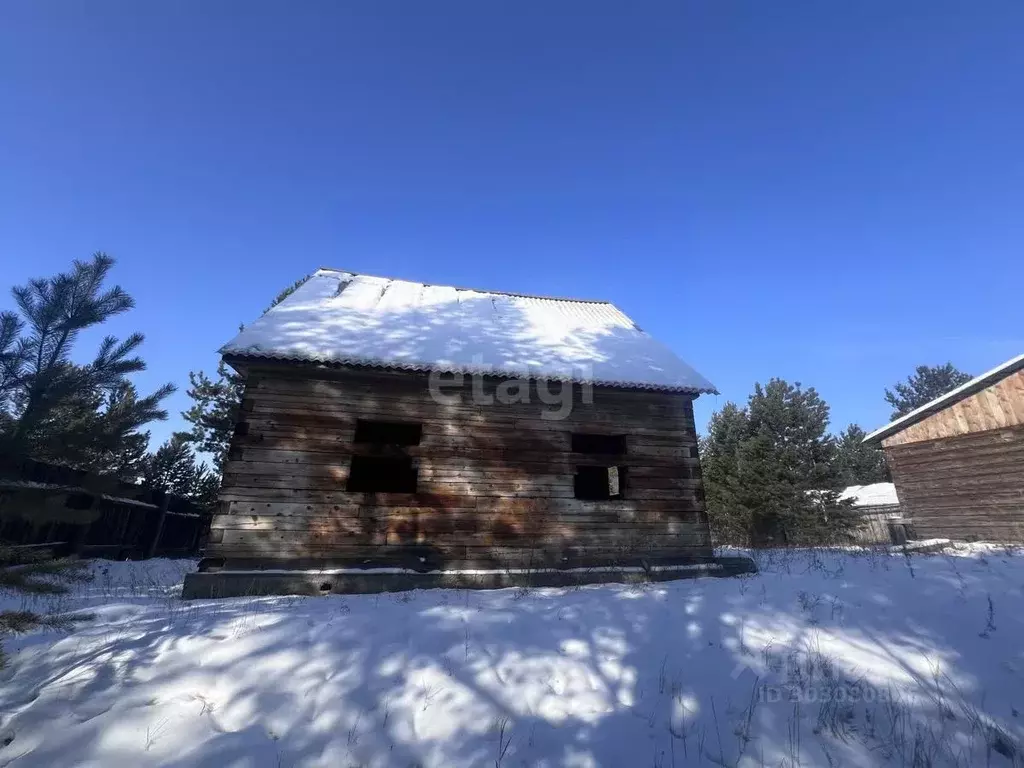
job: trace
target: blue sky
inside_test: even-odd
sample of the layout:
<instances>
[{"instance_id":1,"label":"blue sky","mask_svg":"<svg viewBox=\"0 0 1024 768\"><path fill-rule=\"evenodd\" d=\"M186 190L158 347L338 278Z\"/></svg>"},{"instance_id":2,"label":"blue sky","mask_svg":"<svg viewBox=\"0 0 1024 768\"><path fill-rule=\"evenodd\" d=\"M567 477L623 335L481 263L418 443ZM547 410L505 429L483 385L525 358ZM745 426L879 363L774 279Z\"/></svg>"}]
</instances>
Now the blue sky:
<instances>
[{"instance_id":1,"label":"blue sky","mask_svg":"<svg viewBox=\"0 0 1024 768\"><path fill-rule=\"evenodd\" d=\"M137 310L111 324L113 332L144 331L149 371L138 378L143 390L171 380L182 388L170 403L175 419L153 430L158 439L177 426L189 369L215 367L216 349L262 310L280 289L321 265L419 280L505 290L610 299L718 385L723 395L699 400L698 423L728 400L744 400L755 382L778 376L815 386L831 405L835 429L855 421L870 429L888 420L882 391L920 364L950 361L971 374L1024 351L1024 2L905 2L375 3L37 2L14 0L0 10L0 261L5 286L54 272L98 249L119 258L115 277L138 300Z\"/></svg>"}]
</instances>

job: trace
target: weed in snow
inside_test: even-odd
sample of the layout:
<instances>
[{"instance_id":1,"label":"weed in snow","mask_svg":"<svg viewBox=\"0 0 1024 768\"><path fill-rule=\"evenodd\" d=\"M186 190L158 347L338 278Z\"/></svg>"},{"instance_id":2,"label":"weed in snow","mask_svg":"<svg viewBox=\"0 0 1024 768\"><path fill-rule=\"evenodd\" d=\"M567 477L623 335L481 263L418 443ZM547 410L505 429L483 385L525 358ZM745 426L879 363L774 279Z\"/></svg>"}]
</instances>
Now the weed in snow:
<instances>
[{"instance_id":1,"label":"weed in snow","mask_svg":"<svg viewBox=\"0 0 1024 768\"><path fill-rule=\"evenodd\" d=\"M819 622L816 611L821 602L821 596L803 591L798 592L798 601L802 610L807 614L809 624L816 626Z\"/></svg>"},{"instance_id":2,"label":"weed in snow","mask_svg":"<svg viewBox=\"0 0 1024 768\"><path fill-rule=\"evenodd\" d=\"M422 709L425 712L428 708L441 689L437 686L430 685L423 679L420 684L420 694L423 702Z\"/></svg>"},{"instance_id":3,"label":"weed in snow","mask_svg":"<svg viewBox=\"0 0 1024 768\"><path fill-rule=\"evenodd\" d=\"M527 586L521 586L514 589L512 598L515 602L527 598L531 595L531 588Z\"/></svg>"},{"instance_id":4,"label":"weed in snow","mask_svg":"<svg viewBox=\"0 0 1024 768\"><path fill-rule=\"evenodd\" d=\"M455 664L450 655L446 654L442 658L442 666L448 676L454 678L456 673Z\"/></svg>"},{"instance_id":5,"label":"weed in snow","mask_svg":"<svg viewBox=\"0 0 1024 768\"><path fill-rule=\"evenodd\" d=\"M164 732L168 724L168 720L164 720L152 727L147 727L144 750L149 752L154 743Z\"/></svg>"},{"instance_id":6,"label":"weed in snow","mask_svg":"<svg viewBox=\"0 0 1024 768\"><path fill-rule=\"evenodd\" d=\"M904 555L904 561L908 570L909 574L912 578L916 578L916 575L912 561L912 556L909 550L905 550Z\"/></svg>"},{"instance_id":7,"label":"weed in snow","mask_svg":"<svg viewBox=\"0 0 1024 768\"><path fill-rule=\"evenodd\" d=\"M348 730L346 738L347 744L350 747L357 745L359 738L359 727L363 712L359 710L354 721Z\"/></svg>"},{"instance_id":8,"label":"weed in snow","mask_svg":"<svg viewBox=\"0 0 1024 768\"><path fill-rule=\"evenodd\" d=\"M989 639L992 633L996 630L995 621L995 613L994 604L991 595L987 594L987 606L986 623L985 627L978 637L985 639Z\"/></svg>"},{"instance_id":9,"label":"weed in snow","mask_svg":"<svg viewBox=\"0 0 1024 768\"><path fill-rule=\"evenodd\" d=\"M494 725L494 729L497 739L497 747L496 751L495 768L500 768L512 741L512 730L509 726L510 721L508 717L503 717L496 721ZM506 738L506 731L509 732Z\"/></svg>"}]
</instances>

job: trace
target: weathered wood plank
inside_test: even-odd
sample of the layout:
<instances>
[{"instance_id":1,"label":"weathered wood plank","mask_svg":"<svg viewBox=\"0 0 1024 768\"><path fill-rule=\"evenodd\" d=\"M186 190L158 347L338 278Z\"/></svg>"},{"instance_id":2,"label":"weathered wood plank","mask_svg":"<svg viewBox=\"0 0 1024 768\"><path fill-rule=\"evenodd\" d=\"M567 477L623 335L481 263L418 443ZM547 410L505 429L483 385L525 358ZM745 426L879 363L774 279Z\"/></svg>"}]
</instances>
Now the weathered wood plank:
<instances>
[{"instance_id":1,"label":"weathered wood plank","mask_svg":"<svg viewBox=\"0 0 1024 768\"><path fill-rule=\"evenodd\" d=\"M335 525L315 525L303 530L272 529L264 530L221 529L223 536L219 544L226 548L242 546L323 549L350 547L380 547L415 544L446 549L452 547L515 547L517 540L529 547L545 548L566 546L603 549L622 548L664 549L673 546L698 546L705 543L703 533L693 527L678 531L639 531L632 529L595 529L587 527L548 529L539 532L509 529L475 532L462 529L449 529L433 531L390 529L357 530Z\"/></svg>"},{"instance_id":2,"label":"weathered wood plank","mask_svg":"<svg viewBox=\"0 0 1024 768\"><path fill-rule=\"evenodd\" d=\"M1022 448L1019 434L1024 434L1024 429L998 430L984 435L970 435L954 440L946 439L887 449L887 456L894 463L906 468L921 467L935 467L936 463L946 461L961 465L965 463L964 458L969 452L971 461L997 459L1004 456L1019 458Z\"/></svg>"},{"instance_id":3,"label":"weathered wood plank","mask_svg":"<svg viewBox=\"0 0 1024 768\"><path fill-rule=\"evenodd\" d=\"M306 394L283 395L274 393L250 392L247 396L247 407L307 413L318 408L328 409L342 415L383 412L393 414L403 414L408 418L421 417L435 419L439 417L457 419L483 414L499 419L510 417L549 421L557 414L557 419L593 421L610 420L626 417L664 418L682 424L688 423L693 419L685 403L588 403L577 400L571 401L572 406L569 410L556 403L545 403L535 398L528 402L504 403L497 401L488 404L469 401L453 403L438 402L425 395L421 397L401 396L392 397L372 395L361 396Z\"/></svg>"},{"instance_id":4,"label":"weathered wood plank","mask_svg":"<svg viewBox=\"0 0 1024 768\"><path fill-rule=\"evenodd\" d=\"M699 459L688 457L655 457L627 455L617 456L560 453L550 456L530 452L524 453L506 450L480 450L474 453L471 466L488 472L571 473L575 466L597 465L602 466L625 466L631 468L631 476L663 477L668 476L686 476L700 465ZM240 446L232 454L231 471L246 472L247 465L277 465L273 471L286 471L279 465L348 465L351 455L373 453L369 448L354 447L350 450L336 450L330 453L311 452L302 450ZM407 448L404 453L419 460L419 466L440 469L447 467L462 468L467 466L466 451L458 449L439 449L421 445Z\"/></svg>"},{"instance_id":5,"label":"weathered wood plank","mask_svg":"<svg viewBox=\"0 0 1024 768\"><path fill-rule=\"evenodd\" d=\"M471 509L455 514L443 514L369 515L362 517L342 515L330 516L298 515L219 515L212 520L211 529L256 530L306 530L313 526L320 527L335 525L341 529L362 532L377 530L413 530L427 533L454 530L477 531L511 530L520 533L543 531L574 530L580 526L601 530L613 529L654 533L672 533L685 527L689 530L698 531L703 523L699 513L689 512L647 514L629 519L597 515L580 515L539 519L527 515L481 514Z\"/></svg>"},{"instance_id":6,"label":"weathered wood plank","mask_svg":"<svg viewBox=\"0 0 1024 768\"><path fill-rule=\"evenodd\" d=\"M572 432L589 431L613 434L629 430L633 437L671 438L680 441L695 442L695 432L670 422L646 421L633 418L624 418L620 421L587 422L589 430L569 420L545 422L515 418L506 421L482 417L463 420L415 419L423 425L425 437L429 435L457 437L482 433L490 435L499 440L511 438L523 440L552 441L553 447L568 446L558 441L567 439ZM308 434L304 430L326 431L350 441L354 434L357 418L353 417L276 412L270 413L251 412L244 415L250 430L283 434ZM382 412L368 417L386 421L387 412ZM649 426L635 426L638 422Z\"/></svg>"},{"instance_id":7,"label":"weathered wood plank","mask_svg":"<svg viewBox=\"0 0 1024 768\"><path fill-rule=\"evenodd\" d=\"M301 395L348 396L368 395L378 397L396 396L404 399L418 397L427 402L430 397L427 375L411 373L362 372L350 370L333 373L317 370L291 375L280 370L254 371L250 376L257 382L252 392L297 393ZM588 388L595 405L610 405L616 403L665 405L678 404L685 408L694 399L692 394L603 387ZM444 394L450 396L458 395L471 403L474 392L472 384L468 382L460 388L445 385ZM506 379L485 377L480 392L494 396L498 386ZM576 384L573 388L574 398L581 402L583 389ZM529 388L529 396L533 402L538 401L537 389L534 385Z\"/></svg>"},{"instance_id":8,"label":"weathered wood plank","mask_svg":"<svg viewBox=\"0 0 1024 768\"><path fill-rule=\"evenodd\" d=\"M376 561L386 564L394 558L400 558L418 550L423 561L436 560L439 565L450 560L470 560L488 564L492 567L508 567L525 560L534 560L539 564L548 563L554 566L572 565L572 559L597 558L611 562L630 555L647 559L682 557L691 550L695 553L708 547L707 542L680 542L664 546L650 546L634 544L619 547L575 546L527 546L519 547L444 545L347 545L330 544L320 547L304 543L296 545L271 541L247 542L242 545L210 547L210 557L227 558L241 558L248 557L282 559L308 558L333 559L339 558L354 561Z\"/></svg>"},{"instance_id":9,"label":"weathered wood plank","mask_svg":"<svg viewBox=\"0 0 1024 768\"><path fill-rule=\"evenodd\" d=\"M1024 540L1020 533L1024 532L1024 427L1012 427L978 433L970 433L923 442L902 444L886 448L886 453L905 515L911 517L916 530L922 536L974 537L992 540ZM962 409L960 413L968 417L971 411Z\"/></svg>"},{"instance_id":10,"label":"weathered wood plank","mask_svg":"<svg viewBox=\"0 0 1024 768\"><path fill-rule=\"evenodd\" d=\"M495 402L488 405L481 405L465 402L453 405L435 402L428 398L367 397L300 395L286 395L254 393L248 396L255 412L272 412L315 413L319 410L338 416L351 416L355 414L374 413L402 414L406 419L423 418L434 420L440 418L458 420L482 415L495 420L520 419L549 421L542 414L550 415L559 407L537 401L525 403L507 403ZM662 418L682 424L688 423L691 418L684 404L591 404L573 401L572 408L561 420L577 420L590 422L613 421L626 417Z\"/></svg>"},{"instance_id":11,"label":"weathered wood plank","mask_svg":"<svg viewBox=\"0 0 1024 768\"><path fill-rule=\"evenodd\" d=\"M444 515L471 514L483 519L492 515L560 519L611 519L655 521L700 511L695 496L676 502L627 501L623 500L599 501L586 501L574 499L512 499L460 498L453 501L451 506L429 506L413 503L417 500L401 494L389 495L381 494L381 502L372 504L314 503L287 501L233 501L224 503L224 510L215 516L215 520L235 516L340 516L357 518L364 517L406 517L412 515Z\"/></svg>"},{"instance_id":12,"label":"weathered wood plank","mask_svg":"<svg viewBox=\"0 0 1024 768\"><path fill-rule=\"evenodd\" d=\"M572 487L575 465L561 467L539 464L533 469L502 466L488 466L465 468L465 464L451 466L423 460L418 467L418 481L427 490L431 484L469 483L477 487L492 489L508 488L517 489L552 486L565 488ZM264 479L272 478L275 483L283 476L300 478L302 482L297 487L308 487L309 483L344 489L350 469L348 462L329 464L286 464L234 461L227 466L225 476L225 488L237 485L261 484ZM630 472L626 484L627 491L646 490L685 490L693 488L695 468L683 466L643 472Z\"/></svg>"},{"instance_id":13,"label":"weathered wood plank","mask_svg":"<svg viewBox=\"0 0 1024 768\"><path fill-rule=\"evenodd\" d=\"M999 429L956 436L955 440L950 438L932 440L887 447L886 453L892 452L900 456L930 456L934 452L950 451L979 448L985 446L995 446L1016 441L1020 433L1024 431L1024 426L1017 426Z\"/></svg>"},{"instance_id":14,"label":"weathered wood plank","mask_svg":"<svg viewBox=\"0 0 1024 768\"><path fill-rule=\"evenodd\" d=\"M561 461L576 464L615 464L640 467L680 466L696 460L697 445L682 443L682 449L668 451L666 455L654 455L634 449L623 456L609 456L594 454L572 454L548 443L536 442L497 441L490 437L478 437L472 439L450 440L425 440L418 446L409 447L405 452L410 456L440 460L457 460L464 464L469 457L475 463L501 463L509 465L546 461ZM309 463L335 463L343 459L348 460L353 453L365 454L372 451L369 446L353 446L349 440L328 440L321 434L306 436L286 436L256 432L234 439L232 455L244 460L251 456L250 451L261 450L304 454L309 457ZM293 457L293 463L304 463L297 457ZM652 442L651 447L667 447Z\"/></svg>"},{"instance_id":15,"label":"weathered wood plank","mask_svg":"<svg viewBox=\"0 0 1024 768\"><path fill-rule=\"evenodd\" d=\"M468 497L455 495L382 493L374 494L351 494L341 490L329 491L300 488L263 488L247 486L221 490L220 498L222 502L259 503L277 502L294 503L411 507L445 509L465 508L468 500L475 504L475 508L481 509L493 506L504 508L518 507L543 513L553 504L569 503L603 505L610 509L617 505L633 505L655 510L685 509L689 506L701 504L695 500L697 489L675 492L670 499L637 499L588 502L570 498L524 497Z\"/></svg>"}]
</instances>

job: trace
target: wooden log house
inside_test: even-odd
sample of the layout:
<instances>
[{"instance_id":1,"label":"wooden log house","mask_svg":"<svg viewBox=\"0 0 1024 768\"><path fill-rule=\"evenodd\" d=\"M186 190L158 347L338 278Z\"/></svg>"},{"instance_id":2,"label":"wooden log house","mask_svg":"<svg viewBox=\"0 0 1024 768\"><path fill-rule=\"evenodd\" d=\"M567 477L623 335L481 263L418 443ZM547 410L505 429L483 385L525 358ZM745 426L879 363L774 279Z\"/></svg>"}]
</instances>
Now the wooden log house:
<instances>
[{"instance_id":1,"label":"wooden log house","mask_svg":"<svg viewBox=\"0 0 1024 768\"><path fill-rule=\"evenodd\" d=\"M880 443L891 471L903 516L909 519L918 538L943 538L1021 543L1024 539L1024 355L1020 355L866 436L865 442Z\"/></svg>"},{"instance_id":2,"label":"wooden log house","mask_svg":"<svg viewBox=\"0 0 1024 768\"><path fill-rule=\"evenodd\" d=\"M587 580L619 579L624 573L675 575L714 567L704 503L692 402L700 393L716 391L709 382L608 303L464 290L322 269L222 349L226 361L246 377L244 398L204 561L186 583L186 596L209 596L263 592L341 592L452 584L567 583L569 574L587 574Z\"/></svg>"}]
</instances>

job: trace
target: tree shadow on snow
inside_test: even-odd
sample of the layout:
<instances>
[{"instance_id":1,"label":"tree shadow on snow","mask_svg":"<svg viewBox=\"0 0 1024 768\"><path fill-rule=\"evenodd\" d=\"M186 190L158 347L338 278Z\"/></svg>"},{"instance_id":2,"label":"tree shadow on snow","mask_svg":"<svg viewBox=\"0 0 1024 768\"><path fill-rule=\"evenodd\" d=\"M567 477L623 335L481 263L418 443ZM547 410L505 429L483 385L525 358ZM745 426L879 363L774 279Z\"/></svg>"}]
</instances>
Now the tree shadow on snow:
<instances>
[{"instance_id":1,"label":"tree shadow on snow","mask_svg":"<svg viewBox=\"0 0 1024 768\"><path fill-rule=\"evenodd\" d=\"M1014 711L1021 705L1022 558L846 556L797 552L753 577L680 581L637 587L481 591L437 590L375 595L153 603L84 627L50 645L34 641L19 655L0 692L0 706L14 740L0 752L0 762L15 756L39 733L47 734L18 765L68 764L209 766L378 765L806 765L829 764L969 765L1009 759L1024 735Z\"/></svg>"}]
</instances>

